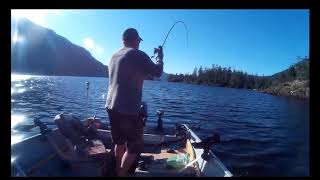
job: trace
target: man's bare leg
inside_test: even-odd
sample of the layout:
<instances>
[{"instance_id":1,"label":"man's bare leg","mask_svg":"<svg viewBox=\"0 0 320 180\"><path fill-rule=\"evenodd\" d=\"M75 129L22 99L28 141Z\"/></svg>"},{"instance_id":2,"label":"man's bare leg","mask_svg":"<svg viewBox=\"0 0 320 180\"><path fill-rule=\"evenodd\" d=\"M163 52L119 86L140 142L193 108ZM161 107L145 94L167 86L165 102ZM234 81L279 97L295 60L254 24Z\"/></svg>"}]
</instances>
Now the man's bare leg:
<instances>
[{"instance_id":1,"label":"man's bare leg","mask_svg":"<svg viewBox=\"0 0 320 180\"><path fill-rule=\"evenodd\" d=\"M137 155L136 153L128 153L128 151L126 151L123 156L121 166L121 168L118 174L118 176L126 176L128 175L128 171L136 159Z\"/></svg>"},{"instance_id":2,"label":"man's bare leg","mask_svg":"<svg viewBox=\"0 0 320 180\"><path fill-rule=\"evenodd\" d=\"M126 146L124 145L118 145L116 144L114 149L116 160L116 169L118 177L120 173L121 175L121 165L123 156L126 150Z\"/></svg>"}]
</instances>

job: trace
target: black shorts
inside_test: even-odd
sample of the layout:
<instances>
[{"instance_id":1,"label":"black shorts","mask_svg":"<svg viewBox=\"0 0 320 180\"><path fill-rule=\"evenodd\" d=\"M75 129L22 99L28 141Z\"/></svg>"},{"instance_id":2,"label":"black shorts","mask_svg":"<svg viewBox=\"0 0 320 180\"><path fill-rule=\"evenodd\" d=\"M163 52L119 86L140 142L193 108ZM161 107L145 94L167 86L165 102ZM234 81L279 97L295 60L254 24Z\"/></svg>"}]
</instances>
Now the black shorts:
<instances>
[{"instance_id":1,"label":"black shorts","mask_svg":"<svg viewBox=\"0 0 320 180\"><path fill-rule=\"evenodd\" d=\"M126 145L127 151L130 153L138 153L142 152L143 148L143 126L142 119L138 116L130 115L126 115L107 109L108 114L111 127L111 131L112 139L113 143L119 145Z\"/></svg>"}]
</instances>

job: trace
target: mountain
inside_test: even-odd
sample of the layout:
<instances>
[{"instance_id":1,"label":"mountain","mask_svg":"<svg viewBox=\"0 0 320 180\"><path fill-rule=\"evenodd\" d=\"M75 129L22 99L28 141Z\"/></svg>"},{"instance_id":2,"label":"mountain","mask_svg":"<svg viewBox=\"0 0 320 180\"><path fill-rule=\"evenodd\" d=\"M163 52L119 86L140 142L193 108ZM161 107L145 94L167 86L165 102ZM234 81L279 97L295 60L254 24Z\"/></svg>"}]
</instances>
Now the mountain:
<instances>
[{"instance_id":1,"label":"mountain","mask_svg":"<svg viewBox=\"0 0 320 180\"><path fill-rule=\"evenodd\" d=\"M271 76L271 77L275 82L280 83L286 82L298 79L299 80L309 80L309 66L310 62L309 58L305 57L306 58L302 58L298 59L298 62L292 65L288 68L282 71Z\"/></svg>"},{"instance_id":2,"label":"mountain","mask_svg":"<svg viewBox=\"0 0 320 180\"><path fill-rule=\"evenodd\" d=\"M309 99L310 94L309 81L309 68L310 62L309 58L305 57L295 64L291 65L290 67L285 70L275 74L270 77L269 76L270 85L265 88L260 90L261 92L275 95L286 96L292 96L304 99Z\"/></svg>"},{"instance_id":3,"label":"mountain","mask_svg":"<svg viewBox=\"0 0 320 180\"><path fill-rule=\"evenodd\" d=\"M81 76L108 77L108 67L95 59L87 50L80 46L74 44L65 38L55 33L54 31L35 24L27 19L23 18L11 20L11 36L15 38L15 31L18 35L18 40L15 42L11 41L11 72L16 73L42 75L60 75Z\"/></svg>"}]
</instances>

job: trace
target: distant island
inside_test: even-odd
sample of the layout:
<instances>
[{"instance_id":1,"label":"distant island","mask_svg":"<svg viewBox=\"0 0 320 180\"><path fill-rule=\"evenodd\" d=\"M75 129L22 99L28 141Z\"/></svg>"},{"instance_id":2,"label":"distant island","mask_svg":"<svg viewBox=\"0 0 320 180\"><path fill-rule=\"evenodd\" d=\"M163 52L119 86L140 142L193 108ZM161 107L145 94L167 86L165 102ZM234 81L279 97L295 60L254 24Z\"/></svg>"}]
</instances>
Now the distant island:
<instances>
[{"instance_id":1,"label":"distant island","mask_svg":"<svg viewBox=\"0 0 320 180\"><path fill-rule=\"evenodd\" d=\"M233 88L238 88L251 89L259 92L283 96L291 96L296 97L302 99L309 99L310 92L309 83L309 66L310 62L308 57L303 58L299 57L297 59L297 63L292 65L285 70L270 76L266 76L250 75L244 72L236 70L231 70L231 68L223 68L218 65L213 65L212 68L204 68L200 67L199 69L195 68L192 74L170 74L167 81L174 82L179 82L197 84L212 86L228 87Z\"/></svg>"},{"instance_id":2,"label":"distant island","mask_svg":"<svg viewBox=\"0 0 320 180\"><path fill-rule=\"evenodd\" d=\"M27 19L23 18L11 20L11 35L14 36L14 32L18 32L19 37L23 38L22 41L11 42L11 72L19 74L47 75L58 76L85 76L104 77L108 76L108 67L104 65L93 57L87 50L80 46L74 44L65 38L55 33L54 31L35 24Z\"/></svg>"}]
</instances>

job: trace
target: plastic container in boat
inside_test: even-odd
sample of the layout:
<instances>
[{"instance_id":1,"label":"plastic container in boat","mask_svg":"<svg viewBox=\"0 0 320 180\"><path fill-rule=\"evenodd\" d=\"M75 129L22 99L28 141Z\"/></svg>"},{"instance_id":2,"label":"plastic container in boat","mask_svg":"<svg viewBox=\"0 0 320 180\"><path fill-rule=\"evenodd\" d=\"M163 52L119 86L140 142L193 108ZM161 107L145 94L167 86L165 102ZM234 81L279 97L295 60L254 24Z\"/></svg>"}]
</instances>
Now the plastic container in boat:
<instances>
[{"instance_id":1,"label":"plastic container in boat","mask_svg":"<svg viewBox=\"0 0 320 180\"><path fill-rule=\"evenodd\" d=\"M187 153L183 154L178 154L171 157L167 159L167 167L170 168L178 169L182 168L186 165L187 165L189 161L189 157Z\"/></svg>"}]
</instances>

